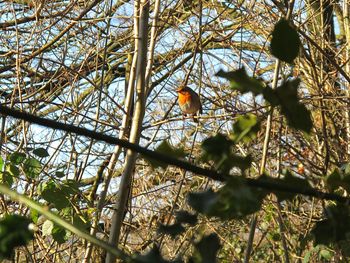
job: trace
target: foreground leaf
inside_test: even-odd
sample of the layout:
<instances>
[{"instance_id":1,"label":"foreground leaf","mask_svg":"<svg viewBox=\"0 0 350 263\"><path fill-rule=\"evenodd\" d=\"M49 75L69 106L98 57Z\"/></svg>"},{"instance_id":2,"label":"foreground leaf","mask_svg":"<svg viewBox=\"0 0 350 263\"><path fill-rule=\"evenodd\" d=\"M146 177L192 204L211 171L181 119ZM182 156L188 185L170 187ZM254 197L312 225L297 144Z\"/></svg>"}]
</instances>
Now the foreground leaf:
<instances>
[{"instance_id":1,"label":"foreground leaf","mask_svg":"<svg viewBox=\"0 0 350 263\"><path fill-rule=\"evenodd\" d=\"M233 125L233 129L231 134L230 137L236 143L240 142L241 140L246 143L250 141L255 138L257 133L260 129L260 123L258 120L256 115L252 114L245 114L247 115L242 115L238 117Z\"/></svg>"},{"instance_id":2,"label":"foreground leaf","mask_svg":"<svg viewBox=\"0 0 350 263\"><path fill-rule=\"evenodd\" d=\"M166 225L160 224L158 228L158 232L164 234L170 235L173 239L174 238L178 235L179 235L185 231L185 228L180 224L182 223L177 223L170 225Z\"/></svg>"},{"instance_id":3,"label":"foreground leaf","mask_svg":"<svg viewBox=\"0 0 350 263\"><path fill-rule=\"evenodd\" d=\"M275 26L272 33L271 48L271 53L277 58L283 61L288 63L292 63L297 56L298 56L301 44L297 31L292 27L290 26L288 21L282 18Z\"/></svg>"},{"instance_id":4,"label":"foreground leaf","mask_svg":"<svg viewBox=\"0 0 350 263\"><path fill-rule=\"evenodd\" d=\"M37 159L33 158L29 158L25 160L23 164L23 168L24 172L28 178L36 178L40 173L42 168L41 164Z\"/></svg>"},{"instance_id":5,"label":"foreground leaf","mask_svg":"<svg viewBox=\"0 0 350 263\"><path fill-rule=\"evenodd\" d=\"M7 215L0 220L0 260L5 258L10 259L13 254L16 247L26 245L29 241L33 239L33 232L29 228L29 224L32 222L28 218L18 215Z\"/></svg>"},{"instance_id":6,"label":"foreground leaf","mask_svg":"<svg viewBox=\"0 0 350 263\"><path fill-rule=\"evenodd\" d=\"M348 206L344 205L336 204L338 205L331 205L325 208L325 213L326 217L324 220L317 222L311 232L314 237L316 244L322 244L327 245L336 244L341 245L341 241L342 242L350 243L350 212Z\"/></svg>"},{"instance_id":7,"label":"foreground leaf","mask_svg":"<svg viewBox=\"0 0 350 263\"><path fill-rule=\"evenodd\" d=\"M43 199L52 204L58 209L62 209L69 206L70 204L70 192L66 187L62 187L58 185L53 181L48 181L50 182L47 182L42 185L40 190L41 192L40 194Z\"/></svg>"},{"instance_id":8,"label":"foreground leaf","mask_svg":"<svg viewBox=\"0 0 350 263\"><path fill-rule=\"evenodd\" d=\"M344 167L345 169L340 169L336 168L332 173L327 176L325 180L326 180L327 188L331 191L333 191L340 187L349 192L350 190L350 173L346 168L347 168L348 164L346 167Z\"/></svg>"},{"instance_id":9,"label":"foreground leaf","mask_svg":"<svg viewBox=\"0 0 350 263\"><path fill-rule=\"evenodd\" d=\"M195 252L193 256L190 260L190 262L199 263L213 263L217 262L217 256L218 250L221 248L219 239L216 234L213 233L209 235L202 238L199 242L195 244Z\"/></svg>"},{"instance_id":10,"label":"foreground leaf","mask_svg":"<svg viewBox=\"0 0 350 263\"><path fill-rule=\"evenodd\" d=\"M304 105L300 103L297 93L300 82L299 78L298 79L290 80L285 82L280 86L276 89L276 93L279 100L279 103L281 107L281 112L286 118L289 125L294 128L300 130L310 133L311 129L312 129L313 125L311 118L311 114L309 110Z\"/></svg>"},{"instance_id":11,"label":"foreground leaf","mask_svg":"<svg viewBox=\"0 0 350 263\"><path fill-rule=\"evenodd\" d=\"M195 225L197 222L197 216L196 214L192 214L186 211L177 211L175 214L176 218L176 222L181 223L192 225Z\"/></svg>"},{"instance_id":12,"label":"foreground leaf","mask_svg":"<svg viewBox=\"0 0 350 263\"><path fill-rule=\"evenodd\" d=\"M244 94L245 93L251 92L255 95L260 95L263 91L264 87L262 83L256 79L248 76L244 68L241 68L235 71L227 72L221 70L215 75L224 78L230 81L230 85L231 89L240 91L240 92Z\"/></svg>"},{"instance_id":13,"label":"foreground leaf","mask_svg":"<svg viewBox=\"0 0 350 263\"><path fill-rule=\"evenodd\" d=\"M59 244L62 244L66 242L67 240L67 233L65 229L59 226L55 225L54 226L52 230L52 236L55 241Z\"/></svg>"},{"instance_id":14,"label":"foreground leaf","mask_svg":"<svg viewBox=\"0 0 350 263\"><path fill-rule=\"evenodd\" d=\"M179 263L183 262L179 260L173 261L168 261L164 259L163 258L161 255L158 247L154 247L154 248L150 250L147 254L143 255L138 254L134 255L133 254L133 259L130 261L133 263L174 263Z\"/></svg>"},{"instance_id":15,"label":"foreground leaf","mask_svg":"<svg viewBox=\"0 0 350 263\"><path fill-rule=\"evenodd\" d=\"M241 219L248 215L258 211L261 207L262 202L266 194L266 192L254 189L254 191L243 183L240 178L232 178L222 187L216 192L215 192L210 189L204 192L196 193L190 193L188 196L188 203L193 209L208 216L214 216L223 219Z\"/></svg>"},{"instance_id":16,"label":"foreground leaf","mask_svg":"<svg viewBox=\"0 0 350 263\"><path fill-rule=\"evenodd\" d=\"M295 176L287 170L282 171L283 178L273 178L268 176L264 174L258 178L258 181L272 183L275 185L275 189L271 190L270 191L276 195L278 199L279 202L286 200L290 200L294 198L297 194L283 191L278 191L280 185L281 189L284 186L290 187L294 189L300 189L307 190L312 189L311 185L310 184L306 179Z\"/></svg>"},{"instance_id":17,"label":"foreground leaf","mask_svg":"<svg viewBox=\"0 0 350 263\"><path fill-rule=\"evenodd\" d=\"M0 172L0 183L7 185L9 187L11 187L14 182L13 176L8 172L6 171L2 172Z\"/></svg>"},{"instance_id":18,"label":"foreground leaf","mask_svg":"<svg viewBox=\"0 0 350 263\"><path fill-rule=\"evenodd\" d=\"M10 162L13 164L18 165L22 163L25 159L26 158L26 154L24 153L19 152L16 152L12 153L9 157Z\"/></svg>"}]
</instances>

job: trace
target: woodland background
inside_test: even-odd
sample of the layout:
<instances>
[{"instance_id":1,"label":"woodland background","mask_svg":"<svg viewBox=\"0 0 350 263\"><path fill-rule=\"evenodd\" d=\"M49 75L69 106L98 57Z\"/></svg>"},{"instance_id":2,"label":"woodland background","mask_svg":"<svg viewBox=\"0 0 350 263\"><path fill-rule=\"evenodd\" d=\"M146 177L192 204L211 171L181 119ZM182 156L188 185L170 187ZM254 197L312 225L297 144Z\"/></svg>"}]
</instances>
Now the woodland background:
<instances>
[{"instance_id":1,"label":"woodland background","mask_svg":"<svg viewBox=\"0 0 350 263\"><path fill-rule=\"evenodd\" d=\"M119 1L110 0L80 1L0 1L0 99L2 105L61 123L54 129L33 124L30 120L1 115L0 165L1 169L0 208L0 257L17 262L92 262L114 262L114 255L126 262L164 262L182 260L188 262L345 262L350 254L350 216L346 202L350 185L350 121L349 117L350 45L349 4L347 0L267 1L189 1L185 0ZM204 111L197 125L190 116L184 119L176 102L176 88L184 83L199 93ZM139 155L118 145L64 130L64 123L125 140L161 154L156 156ZM195 173L184 164L168 166L154 158L162 155L180 158L205 169L235 176L235 180ZM267 184L271 189L253 187L241 178L264 179L268 174ZM283 18L285 22L280 35L274 26ZM279 41L275 49L271 44L273 32ZM335 203L334 193L345 198ZM118 249L99 242L95 236Z\"/></svg>"}]
</instances>

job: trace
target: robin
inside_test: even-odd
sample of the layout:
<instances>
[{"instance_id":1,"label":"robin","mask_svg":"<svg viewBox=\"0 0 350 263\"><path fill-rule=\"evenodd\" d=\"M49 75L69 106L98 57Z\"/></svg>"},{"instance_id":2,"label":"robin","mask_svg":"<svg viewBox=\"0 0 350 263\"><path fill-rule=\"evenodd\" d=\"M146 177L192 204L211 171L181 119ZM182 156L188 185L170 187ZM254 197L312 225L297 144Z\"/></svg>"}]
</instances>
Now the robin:
<instances>
[{"instance_id":1,"label":"robin","mask_svg":"<svg viewBox=\"0 0 350 263\"><path fill-rule=\"evenodd\" d=\"M185 117L188 114L192 114L193 118L195 122L198 122L197 118L194 116L198 116L197 115L198 110L201 115L202 111L202 107L199 96L197 93L190 88L186 86L182 86L176 90L178 94L178 103Z\"/></svg>"}]
</instances>

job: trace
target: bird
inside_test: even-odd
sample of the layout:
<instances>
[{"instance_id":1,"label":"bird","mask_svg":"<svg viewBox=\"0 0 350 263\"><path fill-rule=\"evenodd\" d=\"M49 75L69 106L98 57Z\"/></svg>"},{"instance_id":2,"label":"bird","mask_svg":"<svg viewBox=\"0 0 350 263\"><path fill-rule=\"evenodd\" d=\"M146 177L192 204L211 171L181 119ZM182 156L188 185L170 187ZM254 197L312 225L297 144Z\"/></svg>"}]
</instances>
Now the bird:
<instances>
[{"instance_id":1,"label":"bird","mask_svg":"<svg viewBox=\"0 0 350 263\"><path fill-rule=\"evenodd\" d=\"M198 112L202 115L202 107L201 102L199 96L195 91L190 88L186 86L181 86L176 90L178 94L178 103L181 110L184 116L188 114L192 114L194 122L198 122L197 116L197 112Z\"/></svg>"}]
</instances>

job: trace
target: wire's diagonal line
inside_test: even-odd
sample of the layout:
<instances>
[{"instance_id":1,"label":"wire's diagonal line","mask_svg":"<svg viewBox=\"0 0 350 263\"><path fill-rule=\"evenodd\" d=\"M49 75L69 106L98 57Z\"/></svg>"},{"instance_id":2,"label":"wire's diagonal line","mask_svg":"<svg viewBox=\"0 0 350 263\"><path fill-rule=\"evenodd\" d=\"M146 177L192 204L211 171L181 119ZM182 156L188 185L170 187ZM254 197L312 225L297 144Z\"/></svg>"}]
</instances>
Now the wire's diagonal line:
<instances>
[{"instance_id":1,"label":"wire's diagonal line","mask_svg":"<svg viewBox=\"0 0 350 263\"><path fill-rule=\"evenodd\" d=\"M202 168L183 160L177 159L167 155L154 151L145 148L122 139L120 139L100 133L84 128L47 119L6 107L7 106L0 105L0 113L6 115L43 126L76 134L112 144L120 145L122 147L136 152L165 163L185 169L199 175L205 176L211 179L222 182L226 181L229 177L228 175L222 174L212 170ZM248 178L243 178L248 186L264 189L274 192L278 191L304 195L318 198L336 201L347 204L350 204L350 199L336 194L319 191L313 188L297 188L290 185L272 181L267 181Z\"/></svg>"}]
</instances>

